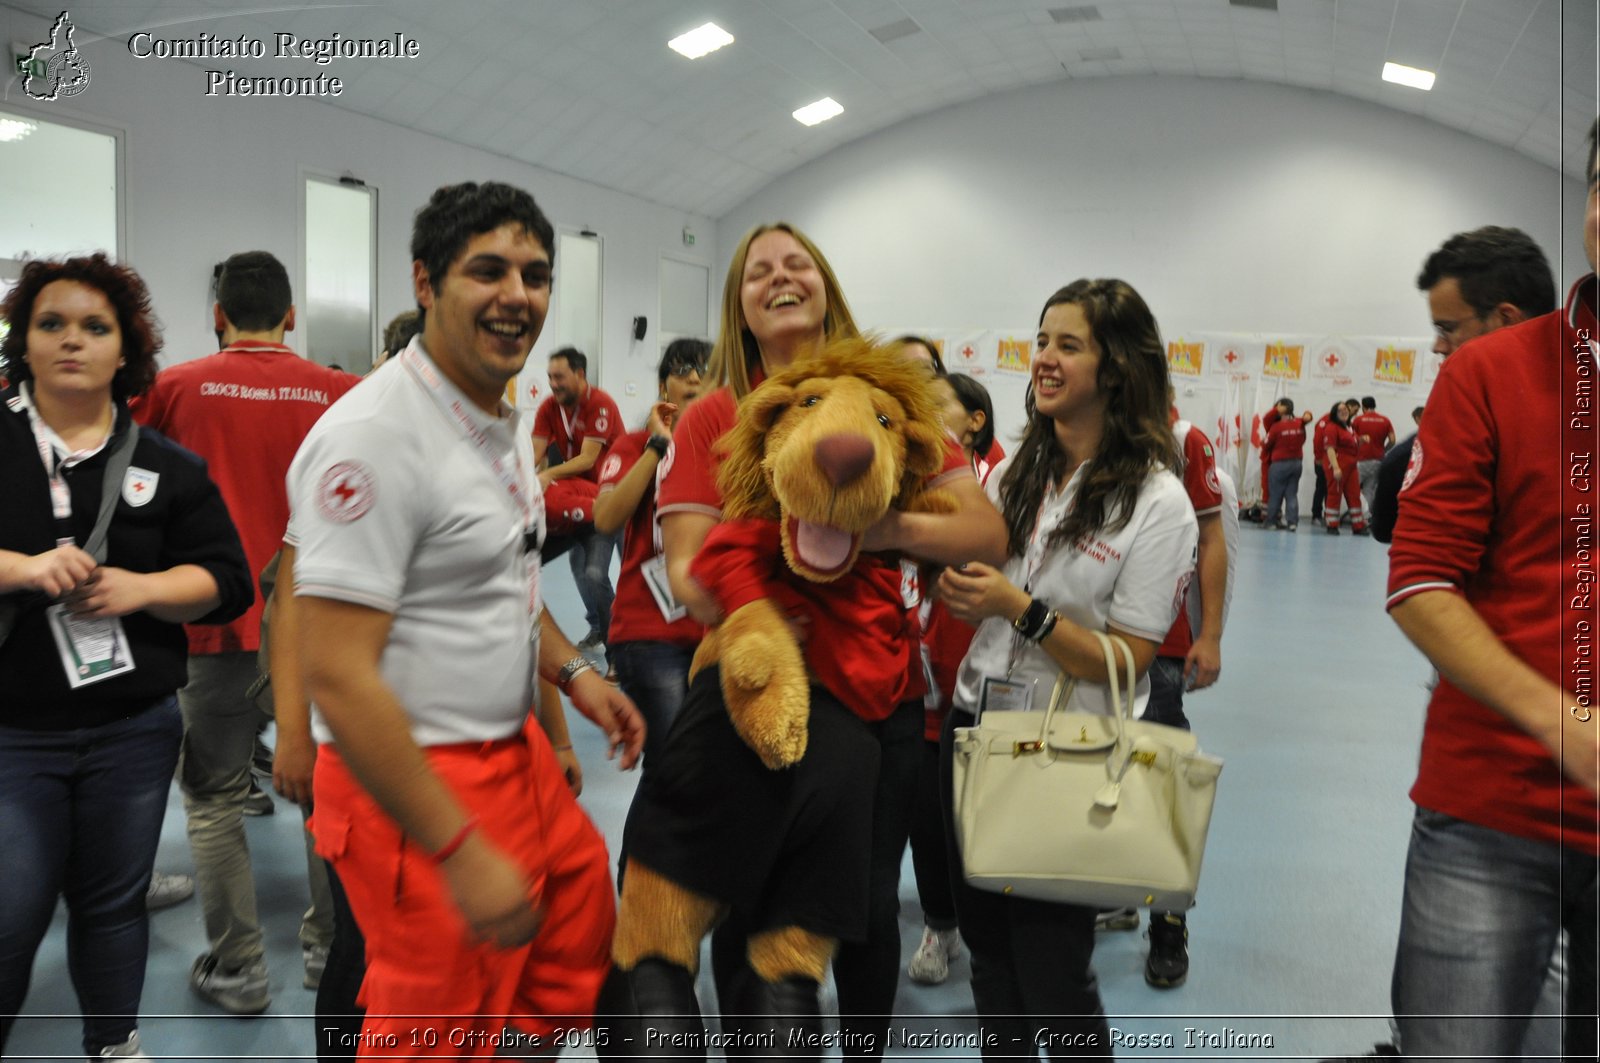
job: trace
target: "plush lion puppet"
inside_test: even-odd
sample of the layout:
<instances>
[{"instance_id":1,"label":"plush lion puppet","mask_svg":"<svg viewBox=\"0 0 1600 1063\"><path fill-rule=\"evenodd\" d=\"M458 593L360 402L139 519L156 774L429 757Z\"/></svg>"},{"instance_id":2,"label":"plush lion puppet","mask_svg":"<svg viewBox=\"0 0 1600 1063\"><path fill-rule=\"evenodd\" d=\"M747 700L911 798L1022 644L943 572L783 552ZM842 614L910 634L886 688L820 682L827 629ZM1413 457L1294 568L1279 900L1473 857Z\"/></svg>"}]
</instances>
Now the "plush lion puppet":
<instances>
[{"instance_id":1,"label":"plush lion puppet","mask_svg":"<svg viewBox=\"0 0 1600 1063\"><path fill-rule=\"evenodd\" d=\"M859 339L834 342L817 355L771 376L740 405L736 426L718 442L724 521L713 528L691 570L725 612L696 653L690 680L712 665L720 665L720 692L728 723L748 750L717 763L665 758L675 776L659 786L649 762L630 819L629 851L614 947L613 991L628 983L621 1009L651 1016L685 1015L684 1030L700 1029L693 984L702 938L730 907L713 883L689 889L636 857L634 819L649 820L653 801L674 802L676 823L695 816L713 837L733 813L718 782L740 772L800 772L849 752L815 744L839 732L812 728L812 683L863 720L877 719L907 696L920 657L905 620L917 594L915 568L861 553L864 534L892 510L950 511L950 499L924 486L944 466L948 446L925 366L906 360L897 348ZM816 1012L815 994L837 939L798 925L768 926L748 939L749 966L761 983L743 1010ZM857 780L835 813L864 825L871 821L873 781ZM685 728L675 725L668 746L682 742ZM803 646L790 622L802 617Z\"/></svg>"}]
</instances>

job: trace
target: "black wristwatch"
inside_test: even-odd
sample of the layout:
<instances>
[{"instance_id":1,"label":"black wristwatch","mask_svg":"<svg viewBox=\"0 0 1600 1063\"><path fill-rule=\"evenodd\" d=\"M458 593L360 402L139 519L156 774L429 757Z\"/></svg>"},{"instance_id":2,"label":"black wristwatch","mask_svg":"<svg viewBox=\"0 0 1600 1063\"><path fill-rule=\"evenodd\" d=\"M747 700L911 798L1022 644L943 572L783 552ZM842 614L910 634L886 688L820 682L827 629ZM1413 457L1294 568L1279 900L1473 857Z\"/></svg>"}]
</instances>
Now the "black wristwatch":
<instances>
[{"instance_id":1,"label":"black wristwatch","mask_svg":"<svg viewBox=\"0 0 1600 1063\"><path fill-rule=\"evenodd\" d=\"M646 441L646 447L656 452L659 457L664 458L670 445L670 437L653 433Z\"/></svg>"}]
</instances>

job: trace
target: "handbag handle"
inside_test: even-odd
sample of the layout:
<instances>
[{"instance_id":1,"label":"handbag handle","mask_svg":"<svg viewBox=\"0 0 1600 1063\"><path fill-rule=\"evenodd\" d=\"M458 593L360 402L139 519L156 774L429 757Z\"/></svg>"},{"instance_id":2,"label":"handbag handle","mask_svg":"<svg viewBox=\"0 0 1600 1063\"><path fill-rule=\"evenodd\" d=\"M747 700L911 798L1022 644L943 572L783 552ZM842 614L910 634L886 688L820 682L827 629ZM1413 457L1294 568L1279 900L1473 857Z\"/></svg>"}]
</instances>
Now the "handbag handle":
<instances>
[{"instance_id":1,"label":"handbag handle","mask_svg":"<svg viewBox=\"0 0 1600 1063\"><path fill-rule=\"evenodd\" d=\"M1095 805L1107 809L1114 809L1120 801L1120 783L1132 762L1132 749L1126 733L1127 723L1131 721L1136 685L1132 648L1121 637L1096 630L1091 630L1104 652L1113 711L1112 715L1116 723L1116 744L1114 752L1121 754L1121 764L1112 770L1113 757L1108 757L1107 764L1108 783L1096 793ZM1125 683L1119 681L1116 648L1122 649Z\"/></svg>"}]
</instances>

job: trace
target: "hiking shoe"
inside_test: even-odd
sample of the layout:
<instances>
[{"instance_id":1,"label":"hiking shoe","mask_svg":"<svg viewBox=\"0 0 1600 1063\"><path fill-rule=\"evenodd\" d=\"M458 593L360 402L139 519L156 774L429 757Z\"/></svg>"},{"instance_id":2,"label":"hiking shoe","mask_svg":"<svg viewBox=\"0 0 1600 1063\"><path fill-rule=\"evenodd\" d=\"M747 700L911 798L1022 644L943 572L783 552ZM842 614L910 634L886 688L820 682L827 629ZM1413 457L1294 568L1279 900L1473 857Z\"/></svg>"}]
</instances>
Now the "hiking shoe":
<instances>
[{"instance_id":1,"label":"hiking shoe","mask_svg":"<svg viewBox=\"0 0 1600 1063\"><path fill-rule=\"evenodd\" d=\"M275 813L275 804L272 794L263 789L252 776L248 794L243 803L242 814L255 817L271 815Z\"/></svg>"},{"instance_id":2,"label":"hiking shoe","mask_svg":"<svg viewBox=\"0 0 1600 1063\"><path fill-rule=\"evenodd\" d=\"M309 990L318 990L328 961L329 947L325 945L304 945L302 949L304 972L303 987Z\"/></svg>"},{"instance_id":3,"label":"hiking shoe","mask_svg":"<svg viewBox=\"0 0 1600 1063\"><path fill-rule=\"evenodd\" d=\"M1159 988L1175 988L1182 985L1186 979L1189 966L1186 921L1184 915L1172 913L1153 914L1149 931L1150 949L1145 969L1145 980L1149 985Z\"/></svg>"},{"instance_id":4,"label":"hiking shoe","mask_svg":"<svg viewBox=\"0 0 1600 1063\"><path fill-rule=\"evenodd\" d=\"M100 1059L113 1058L120 1058L136 1060L151 1061L152 1057L143 1052L138 1032L134 1030L125 1042L102 1048L96 1058Z\"/></svg>"},{"instance_id":5,"label":"hiking shoe","mask_svg":"<svg viewBox=\"0 0 1600 1063\"><path fill-rule=\"evenodd\" d=\"M961 949L959 931L955 928L940 930L925 925L921 941L908 966L907 973L914 982L927 985L942 984L949 976L949 961L957 957Z\"/></svg>"},{"instance_id":6,"label":"hiking shoe","mask_svg":"<svg viewBox=\"0 0 1600 1063\"><path fill-rule=\"evenodd\" d=\"M155 871L152 875L146 898L146 911L154 911L173 906L190 898L195 893L195 882L192 876L185 874L166 874Z\"/></svg>"},{"instance_id":7,"label":"hiking shoe","mask_svg":"<svg viewBox=\"0 0 1600 1063\"><path fill-rule=\"evenodd\" d=\"M202 953L196 960L191 968L190 985L196 995L234 1014L258 1014L266 1009L270 1003L268 976L264 962L258 961L236 971L229 972L221 969L215 956L210 953Z\"/></svg>"}]
</instances>

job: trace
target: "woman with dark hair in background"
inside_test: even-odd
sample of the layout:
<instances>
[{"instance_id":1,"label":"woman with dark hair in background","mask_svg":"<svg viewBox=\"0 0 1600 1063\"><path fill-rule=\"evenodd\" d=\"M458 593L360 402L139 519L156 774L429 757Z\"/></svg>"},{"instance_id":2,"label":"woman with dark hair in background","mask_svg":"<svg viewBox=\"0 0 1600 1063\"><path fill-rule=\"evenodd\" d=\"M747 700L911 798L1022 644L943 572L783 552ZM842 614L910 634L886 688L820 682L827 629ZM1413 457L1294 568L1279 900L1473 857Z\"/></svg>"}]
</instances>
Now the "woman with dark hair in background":
<instances>
[{"instance_id":1,"label":"woman with dark hair in background","mask_svg":"<svg viewBox=\"0 0 1600 1063\"><path fill-rule=\"evenodd\" d=\"M1324 508L1328 534L1339 535L1341 498L1351 514L1354 536L1368 536L1362 504L1356 458L1359 442L1357 436L1349 426L1353 407L1360 408L1352 399L1333 404L1321 437L1327 472L1327 495Z\"/></svg>"},{"instance_id":2,"label":"woman with dark hair in background","mask_svg":"<svg viewBox=\"0 0 1600 1063\"><path fill-rule=\"evenodd\" d=\"M8 490L0 515L0 785L0 987L0 1047L27 994L33 960L60 897L68 911L68 968L84 1017L83 1047L88 1056L145 1059L136 1027L149 944L145 900L183 729L174 692L186 683L186 622L221 623L241 615L252 601L252 585L240 541L220 494L197 457L132 422L125 404L154 381L160 340L144 282L131 270L100 255L29 263L0 308L10 330L1 348L10 382L0 414L0 479Z\"/></svg>"},{"instance_id":3,"label":"woman with dark hair in background","mask_svg":"<svg viewBox=\"0 0 1600 1063\"><path fill-rule=\"evenodd\" d=\"M1155 320L1137 292L1120 280L1079 280L1050 296L1041 315L1027 401L1027 428L1017 450L988 482L1006 521L1010 558L1001 570L978 562L945 571L939 582L941 597L955 617L980 626L956 679L954 707L941 738L942 791L949 802L954 728L971 725L997 679L1032 691L1028 708L1044 711L1059 674L1078 678L1067 711L1107 713L1107 666L1096 631L1124 638L1139 676L1134 709L1141 714L1150 689L1146 671L1172 624L1193 564L1198 528L1186 492L1173 471L1181 458L1168 424L1166 359ZM1033 1056L1043 1044L1051 1056L1110 1058L1109 1032L1092 967L1095 909L985 892L965 884L949 805L946 814L961 935L971 951L973 994L979 1021L997 1040L984 1057Z\"/></svg>"}]
</instances>

